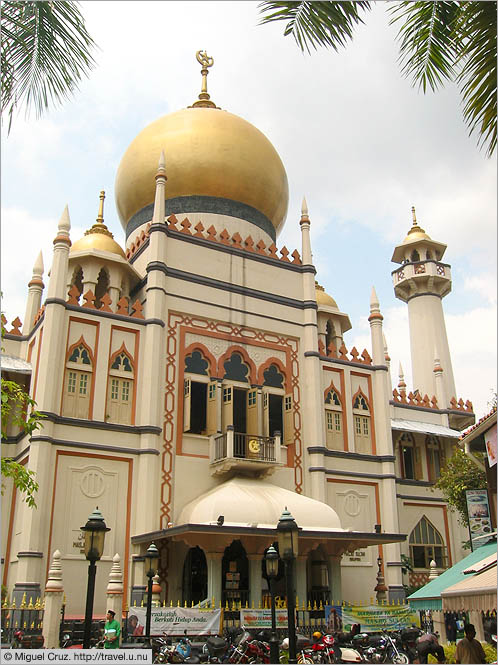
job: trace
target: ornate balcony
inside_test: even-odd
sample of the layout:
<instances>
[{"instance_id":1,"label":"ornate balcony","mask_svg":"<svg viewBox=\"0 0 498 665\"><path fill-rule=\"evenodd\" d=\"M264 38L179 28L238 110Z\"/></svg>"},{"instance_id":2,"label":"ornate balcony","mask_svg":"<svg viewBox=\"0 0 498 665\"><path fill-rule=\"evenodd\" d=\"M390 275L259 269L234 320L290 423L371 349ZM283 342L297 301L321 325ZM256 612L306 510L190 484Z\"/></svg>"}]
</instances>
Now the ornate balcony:
<instances>
[{"instance_id":1,"label":"ornate balcony","mask_svg":"<svg viewBox=\"0 0 498 665\"><path fill-rule=\"evenodd\" d=\"M210 437L210 466L212 475L220 475L236 471L249 472L258 476L269 476L281 465L281 436L279 432L273 437L269 437L235 432L230 425L225 433L217 434Z\"/></svg>"}]
</instances>

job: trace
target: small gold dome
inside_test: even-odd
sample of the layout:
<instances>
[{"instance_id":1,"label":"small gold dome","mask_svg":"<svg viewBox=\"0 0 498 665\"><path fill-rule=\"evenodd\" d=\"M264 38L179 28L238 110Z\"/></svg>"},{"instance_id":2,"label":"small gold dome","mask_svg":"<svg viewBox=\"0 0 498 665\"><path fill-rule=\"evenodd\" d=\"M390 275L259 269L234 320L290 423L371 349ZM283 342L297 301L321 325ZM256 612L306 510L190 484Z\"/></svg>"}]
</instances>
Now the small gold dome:
<instances>
[{"instance_id":1,"label":"small gold dome","mask_svg":"<svg viewBox=\"0 0 498 665\"><path fill-rule=\"evenodd\" d=\"M155 176L161 151L165 154L167 179L166 188L166 201L183 197L199 208L191 211L235 214L227 210L226 202L235 202L243 210L256 209L256 217L264 215L262 227L266 224L272 234L284 223L288 205L288 181L281 159L273 146L264 134L244 119L221 109L196 107L184 109L159 118L140 132L127 149L118 168L115 185L116 205L124 230L134 216L148 206L152 207L155 196ZM202 209L207 200L198 197L207 197L214 208ZM181 206L177 212L185 211Z\"/></svg>"},{"instance_id":2,"label":"small gold dome","mask_svg":"<svg viewBox=\"0 0 498 665\"><path fill-rule=\"evenodd\" d=\"M315 294L316 292L316 299L318 306L323 305L338 309L338 306L336 302L330 295L325 292L324 288L319 285L316 285Z\"/></svg>"},{"instance_id":3,"label":"small gold dome","mask_svg":"<svg viewBox=\"0 0 498 665\"><path fill-rule=\"evenodd\" d=\"M424 229L419 226L416 217L415 209L412 205L412 226L409 231L402 244L404 245L409 244L422 240L431 240L430 236L426 233Z\"/></svg>"},{"instance_id":4,"label":"small gold dome","mask_svg":"<svg viewBox=\"0 0 498 665\"><path fill-rule=\"evenodd\" d=\"M120 245L114 240L112 235L104 224L95 224L90 230L86 232L84 236L71 245L70 253L81 251L87 251L93 249L105 251L116 254L126 259L126 255Z\"/></svg>"}]
</instances>

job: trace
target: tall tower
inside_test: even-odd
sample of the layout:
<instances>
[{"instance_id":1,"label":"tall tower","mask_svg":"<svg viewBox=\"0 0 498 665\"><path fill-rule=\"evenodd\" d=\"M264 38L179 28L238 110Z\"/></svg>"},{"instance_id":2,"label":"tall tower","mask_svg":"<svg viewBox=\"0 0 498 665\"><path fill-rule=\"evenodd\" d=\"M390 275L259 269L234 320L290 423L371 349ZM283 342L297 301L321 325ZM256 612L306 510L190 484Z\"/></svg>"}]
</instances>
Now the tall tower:
<instances>
[{"instance_id":1,"label":"tall tower","mask_svg":"<svg viewBox=\"0 0 498 665\"><path fill-rule=\"evenodd\" d=\"M392 272L395 296L408 304L411 354L414 389L418 389L421 394L436 395L440 401L434 375L434 359L438 358L443 371L444 391L447 401L456 395L453 373L442 304L442 298L451 291L451 266L441 261L447 246L430 238L428 234L418 225L414 208L412 207L413 224L403 242L395 248L392 258L394 262L402 265ZM440 404L440 408L447 408L448 404Z\"/></svg>"}]
</instances>

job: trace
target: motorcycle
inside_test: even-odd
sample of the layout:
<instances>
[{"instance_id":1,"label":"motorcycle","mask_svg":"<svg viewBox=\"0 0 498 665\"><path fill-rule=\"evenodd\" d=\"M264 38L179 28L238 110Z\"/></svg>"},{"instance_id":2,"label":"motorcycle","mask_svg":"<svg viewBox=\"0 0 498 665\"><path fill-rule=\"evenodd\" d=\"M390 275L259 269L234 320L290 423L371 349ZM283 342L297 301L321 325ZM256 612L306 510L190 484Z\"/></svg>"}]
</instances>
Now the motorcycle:
<instances>
[{"instance_id":1,"label":"motorcycle","mask_svg":"<svg viewBox=\"0 0 498 665\"><path fill-rule=\"evenodd\" d=\"M408 654L398 647L394 638L389 633L385 632L380 635L369 635L365 633L360 633L353 638L353 646L359 650L364 661L370 663L388 663L396 665L407 665L410 661Z\"/></svg>"},{"instance_id":2,"label":"motorcycle","mask_svg":"<svg viewBox=\"0 0 498 665\"><path fill-rule=\"evenodd\" d=\"M200 663L200 660L197 656L191 655L192 650L192 646L191 642L187 636L185 630L185 634L176 645L172 645L170 640L162 638L156 638L156 649L159 645L159 650L152 663L182 663L189 664Z\"/></svg>"},{"instance_id":3,"label":"motorcycle","mask_svg":"<svg viewBox=\"0 0 498 665\"><path fill-rule=\"evenodd\" d=\"M231 650L228 655L227 663L270 663L270 651L269 644L254 638L247 630L243 629L242 634L234 640Z\"/></svg>"}]
</instances>

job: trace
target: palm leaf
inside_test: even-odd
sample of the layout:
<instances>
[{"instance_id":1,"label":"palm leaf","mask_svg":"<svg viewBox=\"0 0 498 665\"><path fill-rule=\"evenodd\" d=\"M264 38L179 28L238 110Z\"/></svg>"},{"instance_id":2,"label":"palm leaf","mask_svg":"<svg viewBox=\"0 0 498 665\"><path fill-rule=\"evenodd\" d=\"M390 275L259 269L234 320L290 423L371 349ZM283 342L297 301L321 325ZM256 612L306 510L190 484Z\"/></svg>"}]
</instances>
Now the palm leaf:
<instances>
[{"instance_id":1,"label":"palm leaf","mask_svg":"<svg viewBox=\"0 0 498 665\"><path fill-rule=\"evenodd\" d=\"M260 22L262 24L278 21L287 21L284 31L284 36L292 35L296 41L301 50L310 53L310 48L316 49L321 46L330 47L337 51L341 47L345 46L348 40L352 38L354 28L356 24L363 23L360 13L370 9L370 2L366 1L347 2L293 1L274 2L266 0L259 5L260 12L263 16Z\"/></svg>"},{"instance_id":2,"label":"palm leaf","mask_svg":"<svg viewBox=\"0 0 498 665\"><path fill-rule=\"evenodd\" d=\"M1 109L8 114L11 122L14 110L19 106L24 106L28 115L33 108L38 118L51 104L59 104L74 92L83 76L87 76L94 64L91 53L96 45L86 29L83 18L76 2L57 0L34 2L24 2L12 0L3 0L2 5L1 27L2 69L1 79L2 99Z\"/></svg>"},{"instance_id":3,"label":"palm leaf","mask_svg":"<svg viewBox=\"0 0 498 665\"><path fill-rule=\"evenodd\" d=\"M411 76L413 85L419 84L425 92L428 85L433 90L437 89L445 80L453 80L455 76L455 63L458 45L455 41L453 30L453 26L459 11L459 3L448 1L438 1L401 2L389 8L392 17L390 24L403 20L397 36L400 46L400 52L399 61L402 66L402 72L407 78Z\"/></svg>"},{"instance_id":4,"label":"palm leaf","mask_svg":"<svg viewBox=\"0 0 498 665\"><path fill-rule=\"evenodd\" d=\"M478 143L482 146L487 145L487 153L489 157L496 149L497 135L497 2L463 2L457 26L462 46L457 62L460 72L457 79L461 92L464 105L463 111L465 120L470 129L470 135L477 129L480 135Z\"/></svg>"}]
</instances>

